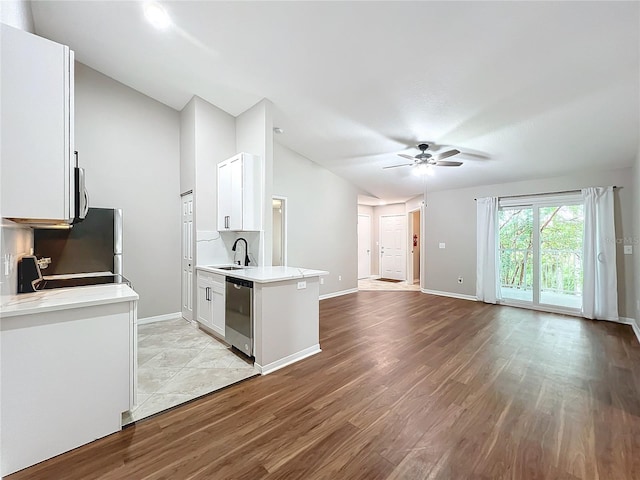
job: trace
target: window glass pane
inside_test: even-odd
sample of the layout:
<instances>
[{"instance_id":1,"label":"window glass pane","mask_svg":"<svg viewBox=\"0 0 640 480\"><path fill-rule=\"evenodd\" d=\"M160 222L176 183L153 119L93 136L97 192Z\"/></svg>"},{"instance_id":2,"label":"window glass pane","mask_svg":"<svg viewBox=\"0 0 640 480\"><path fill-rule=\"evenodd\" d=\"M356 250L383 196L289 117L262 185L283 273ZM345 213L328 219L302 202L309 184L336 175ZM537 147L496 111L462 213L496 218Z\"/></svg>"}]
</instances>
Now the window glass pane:
<instances>
[{"instance_id":1,"label":"window glass pane","mask_svg":"<svg viewBox=\"0 0 640 480\"><path fill-rule=\"evenodd\" d=\"M501 292L502 298L533 302L533 212L532 208L517 208L509 209L505 208L499 211L499 228Z\"/></svg>"},{"instance_id":2,"label":"window glass pane","mask_svg":"<svg viewBox=\"0 0 640 480\"><path fill-rule=\"evenodd\" d=\"M540 303L571 308L580 308L582 301L582 290L583 278L582 263L583 229L584 219L582 205L563 205L565 206L540 207Z\"/></svg>"}]
</instances>

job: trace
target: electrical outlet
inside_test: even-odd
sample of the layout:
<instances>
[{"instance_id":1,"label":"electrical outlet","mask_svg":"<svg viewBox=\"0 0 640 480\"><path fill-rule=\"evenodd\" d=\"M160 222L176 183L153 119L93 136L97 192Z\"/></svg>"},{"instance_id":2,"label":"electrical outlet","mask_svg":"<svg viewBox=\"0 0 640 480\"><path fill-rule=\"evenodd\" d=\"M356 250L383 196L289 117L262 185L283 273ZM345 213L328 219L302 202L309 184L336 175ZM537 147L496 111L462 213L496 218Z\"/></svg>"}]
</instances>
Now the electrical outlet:
<instances>
[{"instance_id":1,"label":"electrical outlet","mask_svg":"<svg viewBox=\"0 0 640 480\"><path fill-rule=\"evenodd\" d=\"M458 278L458 283L461 284L463 283L463 277L461 276L459 277Z\"/></svg>"},{"instance_id":2,"label":"electrical outlet","mask_svg":"<svg viewBox=\"0 0 640 480\"><path fill-rule=\"evenodd\" d=\"M324 278L320 277L320 285L323 285L324 283Z\"/></svg>"},{"instance_id":3,"label":"electrical outlet","mask_svg":"<svg viewBox=\"0 0 640 480\"><path fill-rule=\"evenodd\" d=\"M440 242L439 244L439 248L441 249L445 249L446 248L446 244L444 242Z\"/></svg>"},{"instance_id":4,"label":"electrical outlet","mask_svg":"<svg viewBox=\"0 0 640 480\"><path fill-rule=\"evenodd\" d=\"M342 280L342 276L340 274L338 277L339 282L340 281Z\"/></svg>"},{"instance_id":5,"label":"electrical outlet","mask_svg":"<svg viewBox=\"0 0 640 480\"><path fill-rule=\"evenodd\" d=\"M624 249L623 250L625 255L629 255L633 254L633 245L624 245Z\"/></svg>"},{"instance_id":6,"label":"electrical outlet","mask_svg":"<svg viewBox=\"0 0 640 480\"><path fill-rule=\"evenodd\" d=\"M306 287L306 281L301 281L297 282L297 289L305 289Z\"/></svg>"}]
</instances>

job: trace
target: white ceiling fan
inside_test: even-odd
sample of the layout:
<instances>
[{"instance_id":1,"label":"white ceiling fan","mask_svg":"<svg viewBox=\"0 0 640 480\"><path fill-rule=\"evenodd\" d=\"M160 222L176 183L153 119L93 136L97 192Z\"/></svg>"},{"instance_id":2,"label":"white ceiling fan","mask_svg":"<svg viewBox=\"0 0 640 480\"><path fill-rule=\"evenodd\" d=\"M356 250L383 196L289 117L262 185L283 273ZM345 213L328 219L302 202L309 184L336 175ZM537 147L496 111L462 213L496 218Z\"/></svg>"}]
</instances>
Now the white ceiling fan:
<instances>
[{"instance_id":1,"label":"white ceiling fan","mask_svg":"<svg viewBox=\"0 0 640 480\"><path fill-rule=\"evenodd\" d=\"M397 154L400 156L407 159L412 160L412 163L408 163L383 167L385 169L407 166L412 166L416 167L423 166L445 166L454 167L462 165L464 162L454 161L446 161L445 158L451 157L460 153L460 151L456 149L449 150L445 152L433 155L425 151L430 147L425 142L417 146L420 151L418 155L414 156L403 154Z\"/></svg>"}]
</instances>

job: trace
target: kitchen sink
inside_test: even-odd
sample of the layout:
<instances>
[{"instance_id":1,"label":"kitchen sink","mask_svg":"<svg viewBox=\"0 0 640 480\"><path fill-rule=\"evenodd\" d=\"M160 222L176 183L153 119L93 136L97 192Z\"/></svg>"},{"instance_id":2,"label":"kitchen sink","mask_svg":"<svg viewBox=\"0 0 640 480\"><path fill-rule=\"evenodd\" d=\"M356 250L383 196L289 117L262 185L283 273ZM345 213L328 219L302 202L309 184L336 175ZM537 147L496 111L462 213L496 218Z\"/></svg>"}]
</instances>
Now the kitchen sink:
<instances>
[{"instance_id":1,"label":"kitchen sink","mask_svg":"<svg viewBox=\"0 0 640 480\"><path fill-rule=\"evenodd\" d=\"M214 268L222 270L230 270L228 271L236 270L240 270L244 268L240 266L211 266L211 268Z\"/></svg>"}]
</instances>

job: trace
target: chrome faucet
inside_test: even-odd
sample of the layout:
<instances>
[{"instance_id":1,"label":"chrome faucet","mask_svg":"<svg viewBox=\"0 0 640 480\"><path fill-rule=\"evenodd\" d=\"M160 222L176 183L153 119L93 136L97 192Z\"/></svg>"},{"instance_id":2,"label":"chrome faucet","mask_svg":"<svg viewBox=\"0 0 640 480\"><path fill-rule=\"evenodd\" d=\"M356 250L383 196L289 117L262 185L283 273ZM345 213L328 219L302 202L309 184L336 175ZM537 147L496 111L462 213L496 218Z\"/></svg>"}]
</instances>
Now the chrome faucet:
<instances>
[{"instance_id":1,"label":"chrome faucet","mask_svg":"<svg viewBox=\"0 0 640 480\"><path fill-rule=\"evenodd\" d=\"M237 245L239 241L243 241L244 243L245 251L244 266L248 266L249 264L248 247L246 239L245 239L241 237L237 239L236 240L232 247L232 251L235 252L236 250ZM238 261L238 265L240 265L240 261ZM235 261L235 257L234 255L234 259Z\"/></svg>"}]
</instances>

